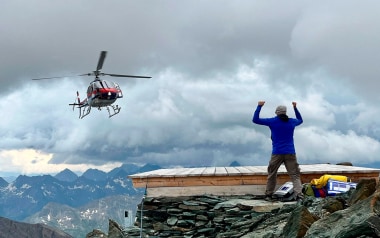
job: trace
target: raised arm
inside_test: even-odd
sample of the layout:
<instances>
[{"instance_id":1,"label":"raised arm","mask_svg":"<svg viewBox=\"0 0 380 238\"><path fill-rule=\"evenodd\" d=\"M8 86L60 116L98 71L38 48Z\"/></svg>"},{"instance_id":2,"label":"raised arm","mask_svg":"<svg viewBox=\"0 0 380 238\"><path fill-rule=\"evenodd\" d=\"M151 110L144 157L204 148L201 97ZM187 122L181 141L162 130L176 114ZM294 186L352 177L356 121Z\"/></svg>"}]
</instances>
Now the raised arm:
<instances>
[{"instance_id":1,"label":"raised arm","mask_svg":"<svg viewBox=\"0 0 380 238\"><path fill-rule=\"evenodd\" d=\"M262 125L266 125L267 123L266 124L267 119L264 119L260 118L260 112L262 107L264 106L265 102L266 101L259 101L256 109L253 116L252 122L258 124Z\"/></svg>"},{"instance_id":2,"label":"raised arm","mask_svg":"<svg viewBox=\"0 0 380 238\"><path fill-rule=\"evenodd\" d=\"M296 117L299 121L299 124L298 125L304 122L303 121L303 120L301 115L297 108L297 104L296 102L292 102L293 107L295 112Z\"/></svg>"}]
</instances>

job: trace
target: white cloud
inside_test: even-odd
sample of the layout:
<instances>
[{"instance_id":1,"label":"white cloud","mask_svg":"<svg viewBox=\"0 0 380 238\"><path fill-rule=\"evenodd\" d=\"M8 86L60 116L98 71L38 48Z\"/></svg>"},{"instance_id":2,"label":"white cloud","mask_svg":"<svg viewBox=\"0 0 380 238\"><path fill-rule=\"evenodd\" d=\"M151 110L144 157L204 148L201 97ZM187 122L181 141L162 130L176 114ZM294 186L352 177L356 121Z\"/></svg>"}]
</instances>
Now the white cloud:
<instances>
[{"instance_id":1,"label":"white cloud","mask_svg":"<svg viewBox=\"0 0 380 238\"><path fill-rule=\"evenodd\" d=\"M91 168L102 170L107 172L122 164L117 162L110 163L106 163L100 166L89 164L53 164L49 163L53 156L52 154L48 154L41 151L36 150L32 149L22 149L18 150L0 150L0 173L10 173L33 174L45 174L47 173L52 174L57 173L67 168L73 171L78 173L82 173Z\"/></svg>"},{"instance_id":2,"label":"white cloud","mask_svg":"<svg viewBox=\"0 0 380 238\"><path fill-rule=\"evenodd\" d=\"M367 1L360 3L353 1L336 1L323 4L317 3L311 4L302 11L302 15L298 20L292 32L291 46L293 54L299 59L323 66L331 72L341 76L350 81L355 87L355 91L366 97L378 98L378 94L376 89L378 86L378 76L380 72L377 63L379 60L380 45L378 44L380 37L380 30L374 26L380 21L375 9L380 6L378 2L371 1Z\"/></svg>"},{"instance_id":3,"label":"white cloud","mask_svg":"<svg viewBox=\"0 0 380 238\"><path fill-rule=\"evenodd\" d=\"M313 163L317 162L324 163L335 163L348 161L354 164L367 164L375 162L378 160L377 155L380 151L380 142L370 137L363 135L359 135L353 131L349 131L345 133L333 130L327 130L317 127L298 128L296 139L296 148L299 160L304 163Z\"/></svg>"}]
</instances>

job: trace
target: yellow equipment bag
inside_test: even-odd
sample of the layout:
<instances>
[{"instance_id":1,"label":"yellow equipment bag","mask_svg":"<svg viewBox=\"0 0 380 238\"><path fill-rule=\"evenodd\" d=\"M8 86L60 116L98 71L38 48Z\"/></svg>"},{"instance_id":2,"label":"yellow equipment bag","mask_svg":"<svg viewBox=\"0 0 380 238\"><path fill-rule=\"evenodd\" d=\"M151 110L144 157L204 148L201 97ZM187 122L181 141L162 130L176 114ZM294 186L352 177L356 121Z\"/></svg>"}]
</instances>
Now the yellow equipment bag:
<instances>
[{"instance_id":1,"label":"yellow equipment bag","mask_svg":"<svg viewBox=\"0 0 380 238\"><path fill-rule=\"evenodd\" d=\"M312 179L311 181L311 185L315 186L317 188L322 188L326 186L329 179L332 179L338 181L346 182L350 182L350 180L347 176L339 175L330 175L326 174L317 179Z\"/></svg>"}]
</instances>

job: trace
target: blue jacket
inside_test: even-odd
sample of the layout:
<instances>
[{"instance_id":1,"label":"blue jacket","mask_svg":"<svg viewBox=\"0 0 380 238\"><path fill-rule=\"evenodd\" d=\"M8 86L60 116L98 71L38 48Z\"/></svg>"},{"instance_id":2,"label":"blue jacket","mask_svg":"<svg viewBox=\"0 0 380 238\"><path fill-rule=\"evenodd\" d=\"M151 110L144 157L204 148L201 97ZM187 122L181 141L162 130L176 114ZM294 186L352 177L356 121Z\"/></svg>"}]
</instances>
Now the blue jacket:
<instances>
[{"instance_id":1,"label":"blue jacket","mask_svg":"<svg viewBox=\"0 0 380 238\"><path fill-rule=\"evenodd\" d=\"M303 122L301 115L296 107L294 108L296 119L292 118L288 118L288 121L284 121L278 116L271 118L260 118L260 113L262 106L258 105L254 113L252 121L257 124L262 125L268 126L271 131L272 147L272 154L295 154L294 139L293 140L294 131L295 127L299 125Z\"/></svg>"}]
</instances>

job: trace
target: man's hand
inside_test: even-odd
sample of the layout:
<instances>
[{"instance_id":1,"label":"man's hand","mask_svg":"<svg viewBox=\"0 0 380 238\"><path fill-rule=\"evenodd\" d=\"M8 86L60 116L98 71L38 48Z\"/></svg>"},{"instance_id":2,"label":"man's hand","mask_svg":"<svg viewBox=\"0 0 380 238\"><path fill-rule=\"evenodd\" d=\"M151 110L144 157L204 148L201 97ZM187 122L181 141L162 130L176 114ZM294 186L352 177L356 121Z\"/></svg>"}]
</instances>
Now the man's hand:
<instances>
[{"instance_id":1,"label":"man's hand","mask_svg":"<svg viewBox=\"0 0 380 238\"><path fill-rule=\"evenodd\" d=\"M258 101L258 104L259 106L263 106L265 103L265 101Z\"/></svg>"},{"instance_id":2,"label":"man's hand","mask_svg":"<svg viewBox=\"0 0 380 238\"><path fill-rule=\"evenodd\" d=\"M296 102L292 102L293 107L296 107L297 103Z\"/></svg>"}]
</instances>

